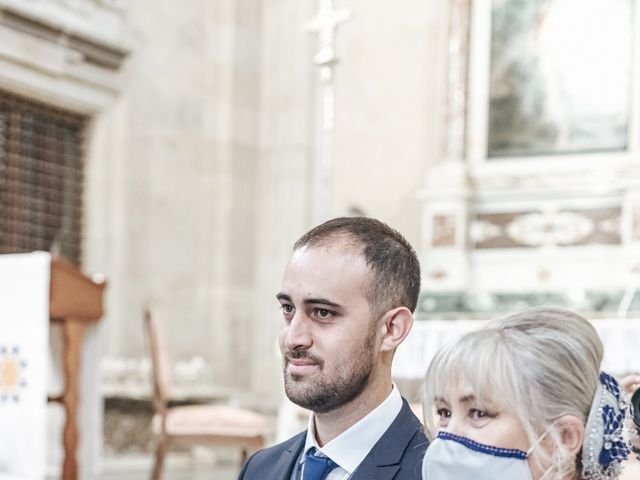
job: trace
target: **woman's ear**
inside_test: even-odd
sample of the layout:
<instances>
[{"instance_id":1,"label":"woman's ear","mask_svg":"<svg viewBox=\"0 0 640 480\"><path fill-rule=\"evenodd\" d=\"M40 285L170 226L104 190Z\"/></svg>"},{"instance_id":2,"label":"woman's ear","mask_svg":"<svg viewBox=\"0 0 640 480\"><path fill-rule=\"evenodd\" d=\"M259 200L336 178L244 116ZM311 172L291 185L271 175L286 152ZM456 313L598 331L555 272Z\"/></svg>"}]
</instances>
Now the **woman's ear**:
<instances>
[{"instance_id":1,"label":"woman's ear","mask_svg":"<svg viewBox=\"0 0 640 480\"><path fill-rule=\"evenodd\" d=\"M384 352L393 352L409 333L413 324L413 315L410 310L405 307L398 307L389 311L384 315L381 324L382 334L380 350Z\"/></svg>"},{"instance_id":2,"label":"woman's ear","mask_svg":"<svg viewBox=\"0 0 640 480\"><path fill-rule=\"evenodd\" d=\"M558 430L561 443L567 452L574 456L579 453L583 445L585 434L585 426L579 418L573 415L566 415L559 418L555 423Z\"/></svg>"}]
</instances>

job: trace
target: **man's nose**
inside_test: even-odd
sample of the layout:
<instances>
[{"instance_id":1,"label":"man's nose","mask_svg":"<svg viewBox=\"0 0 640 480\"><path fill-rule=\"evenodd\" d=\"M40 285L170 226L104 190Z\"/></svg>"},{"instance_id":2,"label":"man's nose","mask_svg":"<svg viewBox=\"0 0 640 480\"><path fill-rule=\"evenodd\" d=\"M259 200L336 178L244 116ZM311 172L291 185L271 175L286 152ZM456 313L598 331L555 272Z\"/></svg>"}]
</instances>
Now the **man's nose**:
<instances>
[{"instance_id":1,"label":"man's nose","mask_svg":"<svg viewBox=\"0 0 640 480\"><path fill-rule=\"evenodd\" d=\"M287 327L287 330L285 336L285 345L287 350L291 350L301 348L309 348L312 344L312 338L310 321L302 313L296 312L296 313Z\"/></svg>"}]
</instances>

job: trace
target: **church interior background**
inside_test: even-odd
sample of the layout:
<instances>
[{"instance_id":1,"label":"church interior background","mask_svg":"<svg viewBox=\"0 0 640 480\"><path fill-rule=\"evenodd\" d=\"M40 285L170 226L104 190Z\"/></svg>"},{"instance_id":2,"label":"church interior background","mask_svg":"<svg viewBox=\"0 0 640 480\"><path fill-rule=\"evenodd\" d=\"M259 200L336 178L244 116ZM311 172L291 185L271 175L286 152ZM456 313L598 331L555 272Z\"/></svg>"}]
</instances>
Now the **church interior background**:
<instances>
[{"instance_id":1,"label":"church interior background","mask_svg":"<svg viewBox=\"0 0 640 480\"><path fill-rule=\"evenodd\" d=\"M154 441L150 431L150 367L142 328L143 306L151 303L160 313L169 333L175 402L216 400L252 408L272 418L272 442L286 426L276 340L280 316L274 296L293 241L311 226L335 215L365 215L379 218L401 231L420 253L424 285L413 331L393 370L398 384L412 396L435 347L478 322L531 305L551 303L576 309L596 322L608 350L606 360L616 375L640 370L640 357L632 349L640 327L640 179L637 82L639 13L634 0L210 0L0 0L0 252L50 250L107 279L104 319L89 331L84 356L97 378L83 387L79 457L83 478L129 478L150 468ZM220 468L219 478L235 478L235 451L182 450L168 459L173 469ZM58 472L61 413L49 407L49 472Z\"/></svg>"}]
</instances>

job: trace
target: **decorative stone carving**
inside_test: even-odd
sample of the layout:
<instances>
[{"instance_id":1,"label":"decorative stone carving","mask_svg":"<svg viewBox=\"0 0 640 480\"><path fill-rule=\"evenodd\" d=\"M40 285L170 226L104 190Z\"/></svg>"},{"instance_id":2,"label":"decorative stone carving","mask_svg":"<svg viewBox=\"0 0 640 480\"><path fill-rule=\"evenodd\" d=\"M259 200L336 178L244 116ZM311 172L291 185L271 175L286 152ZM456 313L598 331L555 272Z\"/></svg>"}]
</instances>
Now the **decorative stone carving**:
<instances>
[{"instance_id":1,"label":"decorative stone carving","mask_svg":"<svg viewBox=\"0 0 640 480\"><path fill-rule=\"evenodd\" d=\"M636 242L640 241L640 204L636 204L631 208L633 208L632 215L633 220L632 221L632 241Z\"/></svg>"},{"instance_id":2,"label":"decorative stone carving","mask_svg":"<svg viewBox=\"0 0 640 480\"><path fill-rule=\"evenodd\" d=\"M440 214L433 217L432 236L432 241L431 243L433 247L451 247L455 246L456 232L456 217L453 215L444 215Z\"/></svg>"},{"instance_id":3,"label":"decorative stone carving","mask_svg":"<svg viewBox=\"0 0 640 480\"><path fill-rule=\"evenodd\" d=\"M613 245L621 243L620 222L621 208L600 208L599 209L563 210L556 212L518 212L479 214L470 225L470 236L477 249L555 246L572 246L596 244Z\"/></svg>"},{"instance_id":4,"label":"decorative stone carving","mask_svg":"<svg viewBox=\"0 0 640 480\"><path fill-rule=\"evenodd\" d=\"M475 244L484 244L490 240L497 238L502 234L503 228L489 221L484 220L477 220L470 225L469 232L470 240Z\"/></svg>"},{"instance_id":5,"label":"decorative stone carving","mask_svg":"<svg viewBox=\"0 0 640 480\"><path fill-rule=\"evenodd\" d=\"M447 129L444 159L461 161L465 159L466 147L467 83L468 73L468 60L470 13L470 0L456 0L450 3L449 28L450 33L448 46L449 56L449 62L447 71L449 88L447 98Z\"/></svg>"},{"instance_id":6,"label":"decorative stone carving","mask_svg":"<svg viewBox=\"0 0 640 480\"><path fill-rule=\"evenodd\" d=\"M0 2L0 10L2 14L0 18L0 24L27 35L46 40L57 45L64 46L77 55L73 56L67 56L68 59L74 59L76 64L80 60L97 67L109 70L118 70L128 53L124 48L113 43L92 38L79 30L74 31L62 23L58 25L9 6L3 7Z\"/></svg>"},{"instance_id":7,"label":"decorative stone carving","mask_svg":"<svg viewBox=\"0 0 640 480\"><path fill-rule=\"evenodd\" d=\"M444 280L447 276L447 272L443 270L433 270L429 272L429 278L434 281L438 282Z\"/></svg>"},{"instance_id":8,"label":"decorative stone carving","mask_svg":"<svg viewBox=\"0 0 640 480\"><path fill-rule=\"evenodd\" d=\"M532 246L559 245L577 243L593 232L595 227L592 221L581 215L570 212L560 212L556 214L534 213L519 216L507 226L506 230L508 235L517 242L523 245Z\"/></svg>"},{"instance_id":9,"label":"decorative stone carving","mask_svg":"<svg viewBox=\"0 0 640 480\"><path fill-rule=\"evenodd\" d=\"M84 113L94 113L109 106L121 89L121 68L128 51L122 42L123 19L121 12L114 11L112 6L107 8L97 1L63 0L49 2L34 0L0 0L0 88L34 99L40 100Z\"/></svg>"}]
</instances>

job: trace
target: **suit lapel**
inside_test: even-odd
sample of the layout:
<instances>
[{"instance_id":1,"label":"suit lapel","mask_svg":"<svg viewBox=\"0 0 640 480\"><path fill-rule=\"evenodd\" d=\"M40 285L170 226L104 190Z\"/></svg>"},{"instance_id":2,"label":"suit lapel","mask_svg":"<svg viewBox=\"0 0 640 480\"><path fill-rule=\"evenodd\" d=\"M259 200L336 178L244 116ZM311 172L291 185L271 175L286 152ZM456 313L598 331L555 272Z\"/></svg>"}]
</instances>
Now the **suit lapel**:
<instances>
[{"instance_id":1,"label":"suit lapel","mask_svg":"<svg viewBox=\"0 0 640 480\"><path fill-rule=\"evenodd\" d=\"M270 475L266 480L290 480L295 465L300 456L300 454L303 448L306 437L306 432L304 432L293 438L291 443L287 449L283 451L272 470Z\"/></svg>"},{"instance_id":2,"label":"suit lapel","mask_svg":"<svg viewBox=\"0 0 640 480\"><path fill-rule=\"evenodd\" d=\"M354 473L350 480L370 480L374 478L377 480L392 480L400 468L400 465L377 466L368 456L360 465Z\"/></svg>"},{"instance_id":3,"label":"suit lapel","mask_svg":"<svg viewBox=\"0 0 640 480\"><path fill-rule=\"evenodd\" d=\"M353 474L350 480L370 480L374 478L378 480L392 480L400 469L402 458L410 442L422 427L418 419L413 415L407 402L403 399L402 409L394 421Z\"/></svg>"}]
</instances>

